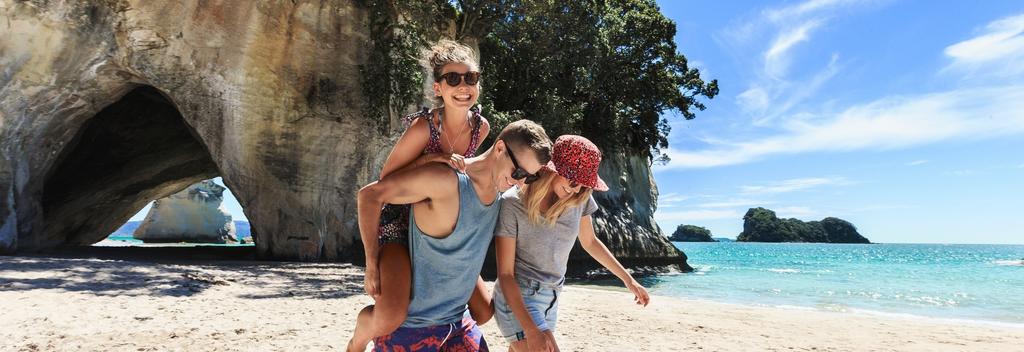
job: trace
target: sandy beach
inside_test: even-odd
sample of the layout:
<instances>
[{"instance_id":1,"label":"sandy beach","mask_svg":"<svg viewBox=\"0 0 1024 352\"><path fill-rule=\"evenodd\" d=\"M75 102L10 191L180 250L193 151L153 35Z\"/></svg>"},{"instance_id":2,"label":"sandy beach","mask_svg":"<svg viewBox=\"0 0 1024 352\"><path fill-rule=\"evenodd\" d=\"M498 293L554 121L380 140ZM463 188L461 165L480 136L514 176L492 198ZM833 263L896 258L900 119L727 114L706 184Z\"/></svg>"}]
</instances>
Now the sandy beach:
<instances>
[{"instance_id":1,"label":"sandy beach","mask_svg":"<svg viewBox=\"0 0 1024 352\"><path fill-rule=\"evenodd\" d=\"M338 351L350 336L357 308L372 302L362 291L362 269L348 264L268 262L233 260L121 260L58 256L0 256L0 351ZM907 318L737 305L655 296L647 308L635 306L627 293L613 289L596 289L591 286L569 285L563 295L557 340L565 351L1024 351L1024 328L920 318ZM492 350L503 351L508 348L493 322L482 326Z\"/></svg>"}]
</instances>

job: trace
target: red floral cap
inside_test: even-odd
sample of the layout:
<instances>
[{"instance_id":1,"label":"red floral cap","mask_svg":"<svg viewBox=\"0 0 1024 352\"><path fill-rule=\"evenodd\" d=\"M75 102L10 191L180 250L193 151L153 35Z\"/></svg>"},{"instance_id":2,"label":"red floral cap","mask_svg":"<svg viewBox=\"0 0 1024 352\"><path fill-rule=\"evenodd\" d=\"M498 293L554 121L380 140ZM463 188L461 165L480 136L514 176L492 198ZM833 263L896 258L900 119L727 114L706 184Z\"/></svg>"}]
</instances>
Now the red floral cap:
<instances>
[{"instance_id":1,"label":"red floral cap","mask_svg":"<svg viewBox=\"0 0 1024 352\"><path fill-rule=\"evenodd\" d=\"M598 174L598 168L603 155L596 145L584 137L576 135L562 135L555 140L551 160L545 167L570 180L597 191L607 191L608 187Z\"/></svg>"}]
</instances>

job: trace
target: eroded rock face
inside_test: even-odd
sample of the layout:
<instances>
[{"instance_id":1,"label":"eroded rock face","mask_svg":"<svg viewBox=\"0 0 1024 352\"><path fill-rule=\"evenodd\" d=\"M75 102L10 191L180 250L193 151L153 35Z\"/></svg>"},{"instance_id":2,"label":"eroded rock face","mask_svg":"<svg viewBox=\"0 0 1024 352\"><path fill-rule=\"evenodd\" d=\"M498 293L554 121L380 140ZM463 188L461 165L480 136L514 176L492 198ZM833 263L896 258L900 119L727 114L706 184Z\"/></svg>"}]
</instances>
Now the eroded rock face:
<instances>
[{"instance_id":1,"label":"eroded rock face","mask_svg":"<svg viewBox=\"0 0 1024 352\"><path fill-rule=\"evenodd\" d=\"M307 260L345 260L360 257L355 198L358 188L375 179L401 128L398 116L410 107L387 106L385 116L365 116L371 100L365 92L364 69L381 63L368 61L376 38L364 2L335 0L262 2L181 0L172 2L131 0L35 1L0 0L0 129L0 252L28 251L62 245L86 245L102 240L149 202L178 192L196 182L220 175L246 211L260 258ZM598 234L624 264L635 266L675 266L685 270L685 256L666 241L653 219L657 192L645 157L607 156L600 172L613 189L597 197L602 209L595 219ZM594 262L578 247L572 256L581 269Z\"/></svg>"},{"instance_id":2,"label":"eroded rock face","mask_svg":"<svg viewBox=\"0 0 1024 352\"><path fill-rule=\"evenodd\" d=\"M204 180L168 197L156 200L142 223L133 233L133 237L148 243L171 242L216 243L237 243L235 224L231 215L222 208L224 188L210 180Z\"/></svg>"},{"instance_id":3,"label":"eroded rock face","mask_svg":"<svg viewBox=\"0 0 1024 352\"><path fill-rule=\"evenodd\" d=\"M171 195L198 181L219 175L238 197L253 225L260 256L285 259L328 260L348 257L357 251L355 190L374 178L394 138L397 116L362 116L366 102L359 78L371 38L364 8L350 1L294 1L253 3L236 1L120 1L108 0L56 2L0 0L0 114L0 251L41 249L64 244L90 244L101 240L151 200Z\"/></svg>"}]
</instances>

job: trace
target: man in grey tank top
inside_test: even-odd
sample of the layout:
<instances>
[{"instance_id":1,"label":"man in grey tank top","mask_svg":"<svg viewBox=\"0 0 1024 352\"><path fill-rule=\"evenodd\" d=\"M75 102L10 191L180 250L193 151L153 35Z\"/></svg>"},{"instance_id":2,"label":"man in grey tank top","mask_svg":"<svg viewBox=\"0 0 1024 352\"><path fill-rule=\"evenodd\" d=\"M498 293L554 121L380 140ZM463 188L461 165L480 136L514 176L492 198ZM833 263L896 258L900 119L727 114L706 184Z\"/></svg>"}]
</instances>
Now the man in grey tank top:
<instances>
[{"instance_id":1,"label":"man in grey tank top","mask_svg":"<svg viewBox=\"0 0 1024 352\"><path fill-rule=\"evenodd\" d=\"M468 317L466 305L475 287L493 232L500 206L500 193L517 184L534 180L541 167L549 161L551 142L541 126L529 120L520 120L505 126L492 147L479 156L465 160L466 174L460 174L446 165L433 163L414 169L396 172L361 189L358 195L359 226L363 237L375 238L382 204L411 204L409 250L412 266L412 298L406 320L396 331L374 339L376 351L391 351L398 347L405 351L437 351L444 350L487 351L487 345L474 321Z\"/></svg>"}]
</instances>

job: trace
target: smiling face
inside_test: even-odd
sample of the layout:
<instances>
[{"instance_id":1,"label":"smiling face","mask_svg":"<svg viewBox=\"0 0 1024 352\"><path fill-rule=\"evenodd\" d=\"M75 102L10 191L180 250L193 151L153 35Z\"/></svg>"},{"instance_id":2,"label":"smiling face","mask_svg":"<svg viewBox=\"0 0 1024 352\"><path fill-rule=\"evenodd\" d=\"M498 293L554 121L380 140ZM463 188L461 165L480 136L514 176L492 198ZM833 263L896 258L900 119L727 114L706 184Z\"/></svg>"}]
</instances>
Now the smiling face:
<instances>
[{"instance_id":1,"label":"smiling face","mask_svg":"<svg viewBox=\"0 0 1024 352\"><path fill-rule=\"evenodd\" d=\"M435 95L441 97L445 106L463 108L467 109L476 104L479 94L480 81L475 85L470 85L466 83L463 76L458 86L451 86L443 79L433 84L433 88ZM442 75L452 72L460 74L464 74L471 71L480 71L477 67L464 63L453 63L444 65L441 71Z\"/></svg>"},{"instance_id":2,"label":"smiling face","mask_svg":"<svg viewBox=\"0 0 1024 352\"><path fill-rule=\"evenodd\" d=\"M540 171L542 165L537 158L536 153L526 147L512 148L510 155L510 147L505 141L500 140L496 142L497 151L505 155L500 159L497 170L496 177L496 183L499 189L503 192L516 185L522 185L524 179L517 180L512 176L517 167L525 171L530 174L535 174Z\"/></svg>"},{"instance_id":3,"label":"smiling face","mask_svg":"<svg viewBox=\"0 0 1024 352\"><path fill-rule=\"evenodd\" d=\"M575 195L581 191L585 187L578 184L574 187L572 185L572 181L560 175L554 175L555 179L552 183L552 189L553 191L559 199L566 199Z\"/></svg>"}]
</instances>

